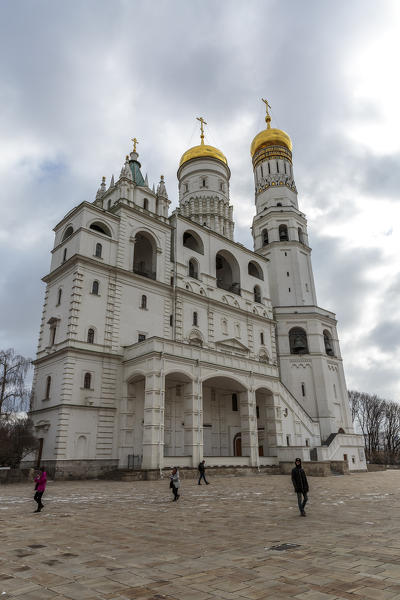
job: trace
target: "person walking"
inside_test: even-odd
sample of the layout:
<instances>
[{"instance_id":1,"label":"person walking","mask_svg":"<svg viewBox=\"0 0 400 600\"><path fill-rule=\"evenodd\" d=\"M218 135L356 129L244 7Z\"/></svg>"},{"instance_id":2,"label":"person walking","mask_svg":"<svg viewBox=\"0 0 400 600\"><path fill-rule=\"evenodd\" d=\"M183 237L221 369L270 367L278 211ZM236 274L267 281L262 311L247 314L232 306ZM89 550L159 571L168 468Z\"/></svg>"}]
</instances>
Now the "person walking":
<instances>
[{"instance_id":1,"label":"person walking","mask_svg":"<svg viewBox=\"0 0 400 600\"><path fill-rule=\"evenodd\" d=\"M173 501L177 501L179 499L180 495L178 491L180 487L180 483L179 472L177 467L173 467L172 473L170 477L170 486L172 490L174 496Z\"/></svg>"},{"instance_id":2,"label":"person walking","mask_svg":"<svg viewBox=\"0 0 400 600\"><path fill-rule=\"evenodd\" d=\"M300 458L295 458L295 466L292 470L291 477L295 492L297 493L298 505L300 512L301 516L305 517L306 515L304 508L308 500L308 494L309 488L306 475L302 466L302 462Z\"/></svg>"},{"instance_id":3,"label":"person walking","mask_svg":"<svg viewBox=\"0 0 400 600\"><path fill-rule=\"evenodd\" d=\"M201 485L201 481L203 478L207 486L210 483L206 480L205 473L205 460L203 460L199 463L198 467L199 475L198 485Z\"/></svg>"},{"instance_id":4,"label":"person walking","mask_svg":"<svg viewBox=\"0 0 400 600\"><path fill-rule=\"evenodd\" d=\"M47 474L44 466L39 468L40 473L35 477L35 492L34 499L38 506L34 512L38 513L45 507L42 503L42 497L44 492L46 488L47 478Z\"/></svg>"}]
</instances>

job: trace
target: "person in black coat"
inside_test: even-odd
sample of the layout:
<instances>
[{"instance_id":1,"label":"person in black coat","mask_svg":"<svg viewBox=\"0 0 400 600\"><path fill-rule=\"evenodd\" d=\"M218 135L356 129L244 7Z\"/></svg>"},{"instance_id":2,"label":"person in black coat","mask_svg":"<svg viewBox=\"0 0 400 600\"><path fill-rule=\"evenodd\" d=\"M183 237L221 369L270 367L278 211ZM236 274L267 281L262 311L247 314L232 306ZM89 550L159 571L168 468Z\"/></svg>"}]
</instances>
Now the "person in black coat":
<instances>
[{"instance_id":1,"label":"person in black coat","mask_svg":"<svg viewBox=\"0 0 400 600\"><path fill-rule=\"evenodd\" d=\"M306 514L304 509L308 499L308 494L309 488L306 475L302 467L302 463L300 458L295 458L295 466L292 470L291 477L295 492L297 493L298 503L299 508L301 516L305 517Z\"/></svg>"},{"instance_id":2,"label":"person in black coat","mask_svg":"<svg viewBox=\"0 0 400 600\"><path fill-rule=\"evenodd\" d=\"M198 467L199 475L198 485L201 485L201 481L203 478L205 482L208 486L209 482L206 480L205 473L205 460L203 460L199 463Z\"/></svg>"}]
</instances>

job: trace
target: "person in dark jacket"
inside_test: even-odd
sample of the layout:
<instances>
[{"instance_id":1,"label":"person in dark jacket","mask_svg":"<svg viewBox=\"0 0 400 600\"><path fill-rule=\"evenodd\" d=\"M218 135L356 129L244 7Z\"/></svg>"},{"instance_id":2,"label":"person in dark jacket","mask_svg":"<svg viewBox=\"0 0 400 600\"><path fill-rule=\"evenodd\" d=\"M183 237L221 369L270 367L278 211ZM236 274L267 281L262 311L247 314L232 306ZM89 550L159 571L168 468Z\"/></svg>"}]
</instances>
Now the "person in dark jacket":
<instances>
[{"instance_id":1,"label":"person in dark jacket","mask_svg":"<svg viewBox=\"0 0 400 600\"><path fill-rule=\"evenodd\" d=\"M295 458L295 466L292 470L291 477L295 492L297 493L298 503L299 508L301 516L305 517L306 514L304 509L308 499L308 494L309 488L306 475L302 467L302 463L300 458Z\"/></svg>"},{"instance_id":2,"label":"person in dark jacket","mask_svg":"<svg viewBox=\"0 0 400 600\"><path fill-rule=\"evenodd\" d=\"M207 485L210 483L206 480L205 473L205 460L203 460L199 463L198 467L199 475L198 485L201 485L201 479L205 479L204 480Z\"/></svg>"}]
</instances>

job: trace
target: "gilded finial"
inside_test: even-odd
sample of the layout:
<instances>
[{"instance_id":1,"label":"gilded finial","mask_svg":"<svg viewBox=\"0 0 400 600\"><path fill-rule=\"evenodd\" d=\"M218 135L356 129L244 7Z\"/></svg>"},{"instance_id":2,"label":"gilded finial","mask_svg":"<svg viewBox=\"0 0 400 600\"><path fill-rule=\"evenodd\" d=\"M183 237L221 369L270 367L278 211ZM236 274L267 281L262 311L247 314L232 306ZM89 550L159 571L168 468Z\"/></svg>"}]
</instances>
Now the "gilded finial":
<instances>
[{"instance_id":1,"label":"gilded finial","mask_svg":"<svg viewBox=\"0 0 400 600\"><path fill-rule=\"evenodd\" d=\"M267 129L271 128L270 127L271 117L269 113L269 110L271 107L266 99L262 98L262 100L265 104L266 108L266 115L265 120L267 124Z\"/></svg>"},{"instance_id":2,"label":"gilded finial","mask_svg":"<svg viewBox=\"0 0 400 600\"><path fill-rule=\"evenodd\" d=\"M131 138L131 140L133 143L133 152L137 153L136 152L136 145L139 143L137 139L134 137L135 138Z\"/></svg>"},{"instance_id":3,"label":"gilded finial","mask_svg":"<svg viewBox=\"0 0 400 600\"><path fill-rule=\"evenodd\" d=\"M106 178L104 175L102 178L102 183L105 183L106 179Z\"/></svg>"},{"instance_id":4,"label":"gilded finial","mask_svg":"<svg viewBox=\"0 0 400 600\"><path fill-rule=\"evenodd\" d=\"M164 175L160 175L161 182L162 181L164 181Z\"/></svg>"},{"instance_id":5,"label":"gilded finial","mask_svg":"<svg viewBox=\"0 0 400 600\"><path fill-rule=\"evenodd\" d=\"M126 161L129 161L129 155L126 155Z\"/></svg>"},{"instance_id":6,"label":"gilded finial","mask_svg":"<svg viewBox=\"0 0 400 600\"><path fill-rule=\"evenodd\" d=\"M201 139L201 144L204 145L204 127L202 126L207 125L203 117L197 117L196 119L200 121L201 133L200 137Z\"/></svg>"}]
</instances>

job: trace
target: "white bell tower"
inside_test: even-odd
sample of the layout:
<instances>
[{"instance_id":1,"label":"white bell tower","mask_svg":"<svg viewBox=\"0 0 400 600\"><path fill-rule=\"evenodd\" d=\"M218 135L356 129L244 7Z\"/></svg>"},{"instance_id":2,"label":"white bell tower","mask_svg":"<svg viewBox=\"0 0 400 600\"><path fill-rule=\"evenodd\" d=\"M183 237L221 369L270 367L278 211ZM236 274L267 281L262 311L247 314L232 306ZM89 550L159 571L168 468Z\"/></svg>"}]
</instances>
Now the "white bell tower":
<instances>
[{"instance_id":1,"label":"white bell tower","mask_svg":"<svg viewBox=\"0 0 400 600\"><path fill-rule=\"evenodd\" d=\"M309 414L320 422L322 439L326 440L330 435L342 430L347 433L353 432L337 332L335 315L331 312L318 307L317 302L311 260L311 249L308 244L307 223L305 216L298 208L297 190L294 182L292 158L292 143L288 134L281 130L272 128L268 102L262 99L266 106L266 118L267 128L259 133L252 142L251 151L254 172L256 213L252 229L255 250L269 260L269 274L271 295L277 326L278 352L282 381Z\"/></svg>"}]
</instances>

